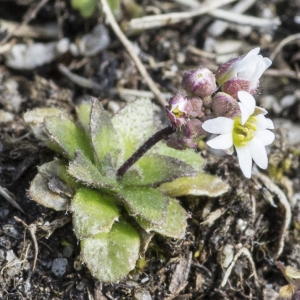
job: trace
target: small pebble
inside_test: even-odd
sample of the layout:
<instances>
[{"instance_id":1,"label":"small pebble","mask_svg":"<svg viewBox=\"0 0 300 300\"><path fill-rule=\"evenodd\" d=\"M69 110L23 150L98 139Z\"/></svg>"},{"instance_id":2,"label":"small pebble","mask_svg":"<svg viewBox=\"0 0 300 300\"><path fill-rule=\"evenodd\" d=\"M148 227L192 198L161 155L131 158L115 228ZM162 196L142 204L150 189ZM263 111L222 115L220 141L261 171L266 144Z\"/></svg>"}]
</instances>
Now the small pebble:
<instances>
[{"instance_id":1,"label":"small pebble","mask_svg":"<svg viewBox=\"0 0 300 300\"><path fill-rule=\"evenodd\" d=\"M17 238L19 237L19 233L13 225L8 224L4 224L2 227L2 229L5 235L9 236L10 237Z\"/></svg>"},{"instance_id":2,"label":"small pebble","mask_svg":"<svg viewBox=\"0 0 300 300\"><path fill-rule=\"evenodd\" d=\"M9 214L9 210L4 208L2 209L0 209L0 220L1 220L5 219L8 215Z\"/></svg>"},{"instance_id":3,"label":"small pebble","mask_svg":"<svg viewBox=\"0 0 300 300\"><path fill-rule=\"evenodd\" d=\"M81 281L76 285L76 289L79 291L83 291L85 287L85 284Z\"/></svg>"},{"instance_id":4,"label":"small pebble","mask_svg":"<svg viewBox=\"0 0 300 300\"><path fill-rule=\"evenodd\" d=\"M138 289L140 290L135 291L134 296L136 300L152 300L152 298L148 290L142 289Z\"/></svg>"},{"instance_id":5,"label":"small pebble","mask_svg":"<svg viewBox=\"0 0 300 300\"><path fill-rule=\"evenodd\" d=\"M294 105L295 101L296 103L296 96L292 94L291 95L287 95L281 99L280 103L283 108L286 108L291 106Z\"/></svg>"},{"instance_id":6,"label":"small pebble","mask_svg":"<svg viewBox=\"0 0 300 300\"><path fill-rule=\"evenodd\" d=\"M11 243L7 237L1 236L0 239L0 246L6 249L7 250L11 249Z\"/></svg>"},{"instance_id":7,"label":"small pebble","mask_svg":"<svg viewBox=\"0 0 300 300\"><path fill-rule=\"evenodd\" d=\"M64 275L66 271L66 267L68 263L67 259L65 258L57 258L53 260L52 268L51 270L55 275L59 277Z\"/></svg>"},{"instance_id":8,"label":"small pebble","mask_svg":"<svg viewBox=\"0 0 300 300\"><path fill-rule=\"evenodd\" d=\"M70 258L72 256L73 252L73 247L71 246L66 246L65 248L64 246L63 252L64 253L62 253L65 258Z\"/></svg>"}]
</instances>

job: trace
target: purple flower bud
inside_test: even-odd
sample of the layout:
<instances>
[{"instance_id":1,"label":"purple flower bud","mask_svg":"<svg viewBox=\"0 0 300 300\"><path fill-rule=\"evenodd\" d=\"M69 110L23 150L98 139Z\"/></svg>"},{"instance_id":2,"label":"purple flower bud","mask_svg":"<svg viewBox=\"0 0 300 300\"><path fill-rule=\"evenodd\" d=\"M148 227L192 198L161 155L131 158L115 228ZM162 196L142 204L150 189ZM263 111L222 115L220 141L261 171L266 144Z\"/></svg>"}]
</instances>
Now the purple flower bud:
<instances>
[{"instance_id":1,"label":"purple flower bud","mask_svg":"<svg viewBox=\"0 0 300 300\"><path fill-rule=\"evenodd\" d=\"M200 137L204 137L208 134L207 133L202 127L202 123L203 124L200 120L196 119L192 119L188 120L185 126L186 132L186 136L191 139L196 139Z\"/></svg>"},{"instance_id":2,"label":"purple flower bud","mask_svg":"<svg viewBox=\"0 0 300 300\"><path fill-rule=\"evenodd\" d=\"M190 113L190 116L193 117L197 117L201 118L204 114L202 111L202 100L198 97L194 97L190 99L189 99L192 109Z\"/></svg>"},{"instance_id":3,"label":"purple flower bud","mask_svg":"<svg viewBox=\"0 0 300 300\"><path fill-rule=\"evenodd\" d=\"M216 82L214 74L209 70L206 68L197 68L199 69L190 70L185 72L183 76L182 82L182 86L187 92L189 94L201 97L206 97L212 95L215 90L216 90Z\"/></svg>"},{"instance_id":4,"label":"purple flower bud","mask_svg":"<svg viewBox=\"0 0 300 300\"><path fill-rule=\"evenodd\" d=\"M178 93L171 97L169 101L169 105L165 107L167 116L169 119L172 125L177 128L182 126L186 121L186 117L189 116L192 110L192 106L187 97L181 94Z\"/></svg>"},{"instance_id":5,"label":"purple flower bud","mask_svg":"<svg viewBox=\"0 0 300 300\"><path fill-rule=\"evenodd\" d=\"M180 130L178 130L168 138L167 143L168 146L175 149L182 150L187 148L191 148L193 149L197 148L199 141L204 138L207 134L207 133L202 127L202 123L200 120L196 119L189 119Z\"/></svg>"},{"instance_id":6,"label":"purple flower bud","mask_svg":"<svg viewBox=\"0 0 300 300\"><path fill-rule=\"evenodd\" d=\"M236 116L241 114L239 106L237 101L230 95L223 92L219 92L213 97L212 106L212 110L215 117L222 117L233 118Z\"/></svg>"},{"instance_id":7,"label":"purple flower bud","mask_svg":"<svg viewBox=\"0 0 300 300\"><path fill-rule=\"evenodd\" d=\"M237 92L242 90L251 93L249 94L254 94L259 85L259 80L264 71L272 64L271 60L258 54L261 48L255 48L245 55L232 59L219 67L216 73L216 78L217 82L221 87L222 91L227 93L237 99Z\"/></svg>"}]
</instances>

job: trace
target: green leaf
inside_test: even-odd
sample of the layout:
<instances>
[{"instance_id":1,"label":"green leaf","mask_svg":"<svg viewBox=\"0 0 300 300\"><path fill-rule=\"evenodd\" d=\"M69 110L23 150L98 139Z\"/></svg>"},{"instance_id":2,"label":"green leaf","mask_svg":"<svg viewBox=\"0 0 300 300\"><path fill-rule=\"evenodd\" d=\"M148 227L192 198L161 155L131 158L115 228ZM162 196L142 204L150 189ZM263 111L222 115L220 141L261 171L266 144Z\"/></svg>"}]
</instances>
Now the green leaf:
<instances>
[{"instance_id":1,"label":"green leaf","mask_svg":"<svg viewBox=\"0 0 300 300\"><path fill-rule=\"evenodd\" d=\"M126 276L134 267L139 256L140 240L139 234L137 232L133 227L123 220L120 222L115 222L111 230L107 233L100 233L90 238L85 239L81 243L81 255L83 260L94 277L101 281L108 282L114 282L119 280Z\"/></svg>"},{"instance_id":2,"label":"green leaf","mask_svg":"<svg viewBox=\"0 0 300 300\"><path fill-rule=\"evenodd\" d=\"M86 238L92 236L101 232L108 232L111 228L115 220L119 219L119 212L117 207L114 202L114 197L107 194L96 191L91 189L86 188L82 188L77 190L75 195L71 202L71 210L73 213L73 223L76 235L78 239Z\"/></svg>"},{"instance_id":3,"label":"green leaf","mask_svg":"<svg viewBox=\"0 0 300 300\"><path fill-rule=\"evenodd\" d=\"M81 150L88 158L92 159L93 155L92 150L89 139L82 129L75 125L76 124L67 118L49 117L45 119L45 127L49 134L51 140L57 144L61 150L63 155L70 160L70 159L74 159L75 154L76 150Z\"/></svg>"},{"instance_id":4,"label":"green leaf","mask_svg":"<svg viewBox=\"0 0 300 300\"><path fill-rule=\"evenodd\" d=\"M150 188L138 187L139 188L131 187L126 187L119 190L115 193L125 204L127 208L129 213L134 216L139 216L149 222L156 224L160 224L164 221L166 213L166 209L168 204L168 198L164 196L161 192L155 189Z\"/></svg>"},{"instance_id":5,"label":"green leaf","mask_svg":"<svg viewBox=\"0 0 300 300\"><path fill-rule=\"evenodd\" d=\"M90 133L89 122L90 124L90 117L92 106L91 102L89 101L90 102L80 104L80 105L75 107L76 111L77 118L80 124L84 130L87 135L91 134Z\"/></svg>"},{"instance_id":6,"label":"green leaf","mask_svg":"<svg viewBox=\"0 0 300 300\"><path fill-rule=\"evenodd\" d=\"M192 149L179 150L168 147L164 142L160 142L154 147L153 152L179 159L187 164L191 165L194 169L201 170L205 163L205 159L201 157L201 155L194 150Z\"/></svg>"},{"instance_id":7,"label":"green leaf","mask_svg":"<svg viewBox=\"0 0 300 300\"><path fill-rule=\"evenodd\" d=\"M115 177L110 177L102 175L97 168L89 159L85 157L83 153L78 150L75 155L75 159L70 162L68 169L68 173L76 179L86 185L95 188L114 188L117 184Z\"/></svg>"},{"instance_id":8,"label":"green leaf","mask_svg":"<svg viewBox=\"0 0 300 300\"><path fill-rule=\"evenodd\" d=\"M71 6L72 4L73 8L78 9L80 13L83 18L87 18L91 16L95 11L96 7L96 0L71 0Z\"/></svg>"},{"instance_id":9,"label":"green leaf","mask_svg":"<svg viewBox=\"0 0 300 300\"><path fill-rule=\"evenodd\" d=\"M115 167L118 154L120 152L119 145L119 139L117 134L112 124L111 119L107 114L102 107L100 103L97 99L93 99L92 103L92 107L90 121L90 134L96 158L96 161L101 171L105 174L110 171Z\"/></svg>"},{"instance_id":10,"label":"green leaf","mask_svg":"<svg viewBox=\"0 0 300 300\"><path fill-rule=\"evenodd\" d=\"M189 165L182 161L172 157L156 154L152 154L148 155L146 154L135 164L133 168L126 173L120 181L121 184L129 186L154 186L162 183L171 181L179 177L188 176L195 176L199 173Z\"/></svg>"},{"instance_id":11,"label":"green leaf","mask_svg":"<svg viewBox=\"0 0 300 300\"><path fill-rule=\"evenodd\" d=\"M184 237L187 225L187 221L186 221L188 214L176 200L172 198L169 198L169 204L167 208L167 213L165 221L159 225L155 225L141 219L142 218L137 218L137 222L147 231L154 231L168 237L180 239Z\"/></svg>"},{"instance_id":12,"label":"green leaf","mask_svg":"<svg viewBox=\"0 0 300 300\"><path fill-rule=\"evenodd\" d=\"M201 173L195 177L187 177L179 178L171 182L165 183L161 185L158 189L165 195L172 197L177 197L186 195L207 196L212 197L216 197L221 195L225 193L229 190L229 185L221 180L221 179L215 176L207 174Z\"/></svg>"},{"instance_id":13,"label":"green leaf","mask_svg":"<svg viewBox=\"0 0 300 300\"><path fill-rule=\"evenodd\" d=\"M118 166L120 166L126 159L130 157L132 153L140 147L154 132L153 123L153 113L151 101L147 99L140 99L130 103L129 103L117 114L113 117L112 121L113 125L116 130L119 137L120 147L122 151L119 157Z\"/></svg>"}]
</instances>

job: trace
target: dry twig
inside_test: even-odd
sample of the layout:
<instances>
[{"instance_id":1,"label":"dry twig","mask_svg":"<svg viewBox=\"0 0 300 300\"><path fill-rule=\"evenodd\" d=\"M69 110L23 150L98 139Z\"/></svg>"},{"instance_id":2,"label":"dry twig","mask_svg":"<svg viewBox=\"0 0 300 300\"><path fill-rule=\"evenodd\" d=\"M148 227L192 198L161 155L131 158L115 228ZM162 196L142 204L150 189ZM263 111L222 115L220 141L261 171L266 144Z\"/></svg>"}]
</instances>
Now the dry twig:
<instances>
[{"instance_id":1,"label":"dry twig","mask_svg":"<svg viewBox=\"0 0 300 300\"><path fill-rule=\"evenodd\" d=\"M159 103L164 106L168 104L166 100L161 93L152 79L149 75L146 69L137 55L132 44L127 38L120 28L115 19L107 2L107 0L100 0L102 7L103 12L106 16L106 20L110 25L117 36L128 52L135 63L139 71L156 98Z\"/></svg>"},{"instance_id":2,"label":"dry twig","mask_svg":"<svg viewBox=\"0 0 300 300\"><path fill-rule=\"evenodd\" d=\"M257 286L259 286L259 282L254 262L248 249L244 247L242 248L241 248L235 256L231 264L226 271L223 279L221 283L221 287L224 287L226 284L234 266L241 255L245 255L248 259L251 265L253 273L255 284Z\"/></svg>"},{"instance_id":3,"label":"dry twig","mask_svg":"<svg viewBox=\"0 0 300 300\"><path fill-rule=\"evenodd\" d=\"M7 189L0 186L0 195L6 199L8 201L16 208L22 212L24 215L25 213L18 203L16 202L15 197L12 193L7 190Z\"/></svg>"},{"instance_id":4,"label":"dry twig","mask_svg":"<svg viewBox=\"0 0 300 300\"><path fill-rule=\"evenodd\" d=\"M191 19L191 18L199 16L207 13L219 7L235 1L236 0L217 0L219 1L207 2L196 9L186 12L170 13L158 15L147 16L139 18L135 18L130 21L127 25L127 29L129 32L137 30L143 30L153 28L161 27L166 25L175 24L182 21Z\"/></svg>"},{"instance_id":5,"label":"dry twig","mask_svg":"<svg viewBox=\"0 0 300 300\"><path fill-rule=\"evenodd\" d=\"M270 55L269 58L273 61L276 56L286 44L290 43L296 40L300 39L300 33L292 35L291 35L281 41Z\"/></svg>"},{"instance_id":6,"label":"dry twig","mask_svg":"<svg viewBox=\"0 0 300 300\"><path fill-rule=\"evenodd\" d=\"M217 1L207 4L201 5L201 7L195 8L191 11L186 12L172 13L158 15L148 16L140 18L136 18L128 22L126 30L129 32L140 30L150 29L178 23L184 20L188 20L199 15L208 14L213 17L227 22L236 24L240 25L256 27L272 27L280 25L280 18L268 19L259 18L251 16L244 15L230 11L222 10L216 8L232 2L235 0L224 0L222 1Z\"/></svg>"},{"instance_id":7,"label":"dry twig","mask_svg":"<svg viewBox=\"0 0 300 300\"><path fill-rule=\"evenodd\" d=\"M287 198L280 188L275 184L266 176L261 173L258 172L256 175L258 178L265 186L268 189L277 196L280 203L283 207L285 211L284 221L283 222L279 238L279 242L275 257L277 259L282 252L284 247L284 241L286 233L290 225L292 216L291 209L290 205L287 199Z\"/></svg>"},{"instance_id":8,"label":"dry twig","mask_svg":"<svg viewBox=\"0 0 300 300\"><path fill-rule=\"evenodd\" d=\"M25 228L28 229L32 239L34 246L35 251L33 265L32 270L34 270L35 269L38 255L38 245L36 237L37 225L34 223L28 225L22 220L15 216L16 217L14 217L16 221L22 223Z\"/></svg>"},{"instance_id":9,"label":"dry twig","mask_svg":"<svg viewBox=\"0 0 300 300\"><path fill-rule=\"evenodd\" d=\"M25 16L23 22L19 24L17 23L9 22L4 20L0 20L1 27L5 29L9 32L7 36L0 42L0 46L6 43L13 35L18 36L28 36L32 37L41 36L45 39L45 33L47 33L48 38L49 34L57 38L57 30L54 30L50 28L38 26L37 27L31 26L27 26L27 25L36 15L39 11L49 0L41 0L33 9L28 11Z\"/></svg>"}]
</instances>

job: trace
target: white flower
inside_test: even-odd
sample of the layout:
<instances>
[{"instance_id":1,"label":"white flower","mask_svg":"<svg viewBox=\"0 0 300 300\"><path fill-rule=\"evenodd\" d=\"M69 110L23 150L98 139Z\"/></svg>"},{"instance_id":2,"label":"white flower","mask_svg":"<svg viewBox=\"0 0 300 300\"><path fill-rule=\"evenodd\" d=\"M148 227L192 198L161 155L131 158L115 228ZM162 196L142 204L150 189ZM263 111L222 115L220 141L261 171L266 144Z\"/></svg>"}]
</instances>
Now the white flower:
<instances>
[{"instance_id":1,"label":"white flower","mask_svg":"<svg viewBox=\"0 0 300 300\"><path fill-rule=\"evenodd\" d=\"M274 133L266 129L274 129L273 122L265 117L260 111L257 113L255 100L252 95L244 91L238 91L238 97L241 102L238 103L241 111L241 115L232 119L221 117L205 121L202 126L203 129L210 133L221 135L208 141L207 143L211 148L218 149L222 149L231 154L233 153L233 145L236 150L238 156L239 164L243 173L247 178L251 178L252 160L262 169L266 169L268 164L268 159L265 147L273 142L275 138Z\"/></svg>"}]
</instances>

